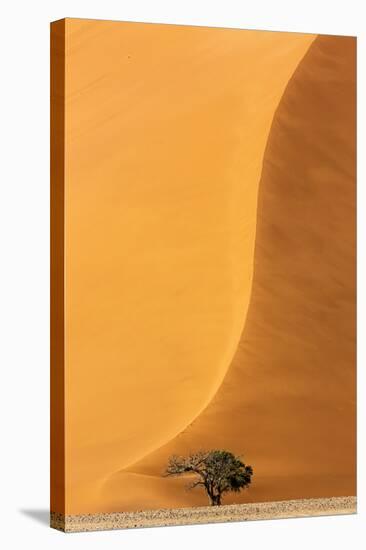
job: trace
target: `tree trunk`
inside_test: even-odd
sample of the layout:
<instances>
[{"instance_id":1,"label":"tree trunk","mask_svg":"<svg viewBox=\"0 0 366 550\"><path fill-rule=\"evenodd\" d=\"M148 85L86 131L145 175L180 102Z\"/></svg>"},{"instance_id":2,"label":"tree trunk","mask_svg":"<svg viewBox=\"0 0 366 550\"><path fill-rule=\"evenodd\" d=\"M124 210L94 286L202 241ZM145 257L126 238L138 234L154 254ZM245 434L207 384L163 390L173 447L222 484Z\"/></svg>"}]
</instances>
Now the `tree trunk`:
<instances>
[{"instance_id":1,"label":"tree trunk","mask_svg":"<svg viewBox=\"0 0 366 550\"><path fill-rule=\"evenodd\" d=\"M219 494L217 495L213 495L209 498L211 498L211 505L213 506L217 506L221 505L221 495Z\"/></svg>"}]
</instances>

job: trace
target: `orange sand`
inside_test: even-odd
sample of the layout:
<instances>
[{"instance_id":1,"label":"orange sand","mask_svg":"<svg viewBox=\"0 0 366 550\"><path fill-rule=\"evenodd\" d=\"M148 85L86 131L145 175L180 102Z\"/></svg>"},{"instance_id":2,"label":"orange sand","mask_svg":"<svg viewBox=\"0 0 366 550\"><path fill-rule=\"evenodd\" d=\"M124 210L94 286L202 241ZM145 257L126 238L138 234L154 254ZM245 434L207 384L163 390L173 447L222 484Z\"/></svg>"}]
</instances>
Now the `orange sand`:
<instances>
[{"instance_id":1,"label":"orange sand","mask_svg":"<svg viewBox=\"0 0 366 550\"><path fill-rule=\"evenodd\" d=\"M65 225L66 513L75 514L205 504L204 494L180 490L185 481L160 478L168 454L221 445L238 452L245 451L256 472L256 482L243 499L266 499L353 494L354 352L353 240L354 236L353 123L353 40L317 38L311 35L74 20L66 20L66 146ZM268 141L273 115L281 100ZM338 481L345 471L351 481ZM258 184L261 180L257 214Z\"/></svg>"},{"instance_id":2,"label":"orange sand","mask_svg":"<svg viewBox=\"0 0 366 550\"><path fill-rule=\"evenodd\" d=\"M106 491L113 487L146 486L146 477L137 483L136 471L159 476L171 453L186 453L200 446L230 448L241 454L254 466L255 476L250 491L225 498L225 502L247 502L352 495L356 494L355 395L355 60L355 40L350 38L318 37L299 66L287 88L275 116L265 153L259 195L254 277L250 306L241 340L225 381L211 404L192 426L175 439L134 466L135 479L122 471L110 479ZM176 480L176 486L161 480L164 505L181 506L205 503L205 496L182 491L184 480ZM118 500L122 509L137 506L137 499L123 497Z\"/></svg>"}]
</instances>

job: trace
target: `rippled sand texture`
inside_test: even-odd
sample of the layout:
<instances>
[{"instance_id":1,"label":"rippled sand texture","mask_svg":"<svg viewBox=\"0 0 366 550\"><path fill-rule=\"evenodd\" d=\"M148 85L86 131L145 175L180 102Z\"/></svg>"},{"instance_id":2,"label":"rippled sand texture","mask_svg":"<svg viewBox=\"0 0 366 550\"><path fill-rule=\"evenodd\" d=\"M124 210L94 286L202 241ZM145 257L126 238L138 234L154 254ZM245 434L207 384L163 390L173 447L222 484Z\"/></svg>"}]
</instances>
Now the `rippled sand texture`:
<instances>
[{"instance_id":1,"label":"rippled sand texture","mask_svg":"<svg viewBox=\"0 0 366 550\"><path fill-rule=\"evenodd\" d=\"M233 500L238 502L355 494L354 471L354 40L297 34L73 20L66 20L66 216L65 220L66 368L66 514L76 514L203 505L207 503L203 494L181 490L185 481L160 478L169 454L204 447L224 447L244 454L256 471L252 490Z\"/></svg>"}]
</instances>

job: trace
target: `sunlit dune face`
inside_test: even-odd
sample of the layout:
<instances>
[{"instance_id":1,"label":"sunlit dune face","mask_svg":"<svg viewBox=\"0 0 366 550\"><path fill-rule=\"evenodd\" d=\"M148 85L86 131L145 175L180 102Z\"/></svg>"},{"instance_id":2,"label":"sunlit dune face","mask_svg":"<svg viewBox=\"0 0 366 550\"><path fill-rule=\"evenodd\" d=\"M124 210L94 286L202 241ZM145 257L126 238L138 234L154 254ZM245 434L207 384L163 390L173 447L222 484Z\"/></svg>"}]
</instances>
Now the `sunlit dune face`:
<instances>
[{"instance_id":1,"label":"sunlit dune face","mask_svg":"<svg viewBox=\"0 0 366 550\"><path fill-rule=\"evenodd\" d=\"M315 37L310 35L153 25L66 20L66 241L66 442L67 508L69 513L109 509L116 500L112 490L105 492L105 482L116 472L131 465L176 436L202 412L217 391L229 367L244 326L252 285L258 189L264 152L273 116L287 83Z\"/></svg>"}]
</instances>

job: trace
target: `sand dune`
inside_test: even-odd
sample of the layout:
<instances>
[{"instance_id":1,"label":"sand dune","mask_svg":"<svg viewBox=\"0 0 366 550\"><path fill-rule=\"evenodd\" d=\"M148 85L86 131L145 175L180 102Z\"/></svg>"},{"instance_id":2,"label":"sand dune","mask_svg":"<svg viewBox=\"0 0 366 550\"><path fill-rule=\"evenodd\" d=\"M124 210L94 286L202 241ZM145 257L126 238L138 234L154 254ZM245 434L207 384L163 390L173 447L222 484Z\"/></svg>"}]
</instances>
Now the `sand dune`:
<instances>
[{"instance_id":1,"label":"sand dune","mask_svg":"<svg viewBox=\"0 0 366 550\"><path fill-rule=\"evenodd\" d=\"M108 509L131 510L140 508L137 495L154 502L156 507L205 505L204 494L183 491L184 480L160 479L169 455L203 448L224 447L243 454L256 471L252 488L225 502L242 502L350 495L355 494L355 163L355 39L319 36L312 45L289 82L275 115L264 156L258 203L253 287L245 326L235 355L223 384L206 410L176 438L132 466L113 475L101 489ZM151 475L139 478L131 473Z\"/></svg>"},{"instance_id":2,"label":"sand dune","mask_svg":"<svg viewBox=\"0 0 366 550\"><path fill-rule=\"evenodd\" d=\"M246 318L252 285L258 187L264 154L273 115L291 75L315 38L311 35L280 33L242 32L233 30L66 20L66 166L65 269L66 453L66 513L81 513L180 504L182 482L156 479L170 449L214 443L210 438L211 425L217 423L217 444L232 444L243 423L243 409L236 411L239 389L231 391L229 377L212 412L200 417L220 386L235 353ZM244 360L229 368L233 382L245 386L257 368ZM254 464L261 464L262 431L258 431L258 443L245 439L245 449L250 449ZM150 454L148 461L137 468L140 475L119 472ZM229 414L232 439L225 439L224 418ZM198 417L190 436L175 437ZM202 495L185 495L186 503L201 502ZM246 398L247 407L260 382L253 384ZM150 455L169 441L169 447ZM235 374L239 363L245 372ZM204 441L200 434L208 428Z\"/></svg>"}]
</instances>

